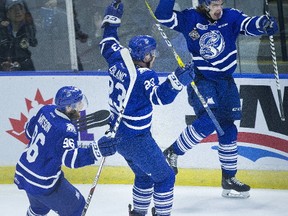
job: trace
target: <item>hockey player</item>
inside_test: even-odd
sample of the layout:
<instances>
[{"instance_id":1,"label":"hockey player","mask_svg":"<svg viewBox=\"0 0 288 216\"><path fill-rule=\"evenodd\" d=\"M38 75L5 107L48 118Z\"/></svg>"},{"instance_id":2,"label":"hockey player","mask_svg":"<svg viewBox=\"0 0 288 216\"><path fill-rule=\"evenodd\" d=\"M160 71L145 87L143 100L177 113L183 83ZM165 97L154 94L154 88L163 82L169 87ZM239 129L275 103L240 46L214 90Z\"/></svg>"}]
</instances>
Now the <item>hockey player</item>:
<instances>
[{"instance_id":1,"label":"hockey player","mask_svg":"<svg viewBox=\"0 0 288 216\"><path fill-rule=\"evenodd\" d=\"M22 154L16 166L16 171L14 181L18 188L25 190L30 203L30 206L27 212L27 216L46 216L51 209L62 216L80 216L85 204L85 200L81 193L72 184L67 181L61 168L62 165L72 168L77 168L93 164L97 161L99 157L113 155L116 151L115 146L111 143L102 142L107 137L103 137L97 142L92 143L88 148L78 148L77 144L78 138L77 128L72 124L72 120L77 120L80 116L80 111L84 108L87 103L86 98L80 89L73 86L64 86L58 90L55 99L56 105L47 105L42 107L35 116L33 116L27 125L25 132L30 141L27 147Z\"/></svg>"},{"instance_id":2,"label":"hockey player","mask_svg":"<svg viewBox=\"0 0 288 216\"><path fill-rule=\"evenodd\" d=\"M155 15L160 23L183 34L185 38L189 52L192 54L195 68L195 82L200 92L207 101L208 104L224 131L223 137L218 134L218 141L219 143L218 152L222 170L222 183L223 191L222 196L227 197L238 197L245 198L249 197L249 193L250 187L236 179L237 165L237 129L233 121L241 119L240 97L232 75L237 66L237 57L236 40L239 34L250 36L257 36L265 34L272 35L278 30L277 23L273 17L264 16L258 16L250 17L238 10L233 8L223 8L224 0L199 0L199 6L195 9L191 8L181 11L173 11L175 0L160 0L159 4L155 12ZM179 155L183 155L199 143L206 137L213 133L215 129L214 125L199 100L191 86L187 86L189 104L193 107L198 118L182 132L179 137L164 153L173 169L177 174L177 159Z\"/></svg>"},{"instance_id":3,"label":"hockey player","mask_svg":"<svg viewBox=\"0 0 288 216\"><path fill-rule=\"evenodd\" d=\"M153 196L155 208L152 215L163 216L169 216L172 210L175 175L172 169L166 161L164 156L151 134L151 126L153 111L153 104L158 105L163 105L171 103L184 86L192 81L194 76L194 72L191 65L187 65L184 69L177 68L175 72L170 74L164 82L160 85L157 73L152 68L155 59L156 49L156 42L153 37L146 35L140 35L132 37L129 42L129 50L134 63L133 68L137 70L137 77L132 91L130 95L125 95L130 84L130 73L131 69L125 64L125 60L121 55L121 49L125 49L119 42L117 29L120 25L121 19L123 12L123 4L118 1L114 1L107 7L102 24L104 31L103 39L100 43L101 53L106 60L109 66L108 70L110 77L109 83L110 87L109 103L111 112L114 116L111 121L111 127L114 127L116 119L120 115L121 105L125 97L130 97L115 137L114 141L116 144L117 152L123 156L135 175L133 190L133 210L129 207L129 216L142 216L146 215Z\"/></svg>"}]
</instances>

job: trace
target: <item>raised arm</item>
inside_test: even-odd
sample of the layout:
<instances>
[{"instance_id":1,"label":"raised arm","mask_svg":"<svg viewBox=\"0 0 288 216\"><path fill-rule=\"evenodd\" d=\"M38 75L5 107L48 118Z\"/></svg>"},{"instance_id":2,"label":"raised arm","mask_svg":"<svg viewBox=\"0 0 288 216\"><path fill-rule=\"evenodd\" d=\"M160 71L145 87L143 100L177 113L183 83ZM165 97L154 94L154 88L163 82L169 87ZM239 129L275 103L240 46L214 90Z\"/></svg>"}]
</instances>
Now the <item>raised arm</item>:
<instances>
[{"instance_id":1,"label":"raised arm","mask_svg":"<svg viewBox=\"0 0 288 216\"><path fill-rule=\"evenodd\" d=\"M160 0L155 12L155 15L157 19L158 19L160 23L165 22L165 20L171 20L173 16L173 10L175 2L175 0Z\"/></svg>"},{"instance_id":2,"label":"raised arm","mask_svg":"<svg viewBox=\"0 0 288 216\"><path fill-rule=\"evenodd\" d=\"M104 16L102 23L102 28L104 28L103 38L99 45L101 50L101 53L108 63L112 61L113 63L114 59L110 57L117 51L121 48L118 35L117 30L121 23L121 18L123 14L123 5L119 0L115 0L106 8Z\"/></svg>"}]
</instances>

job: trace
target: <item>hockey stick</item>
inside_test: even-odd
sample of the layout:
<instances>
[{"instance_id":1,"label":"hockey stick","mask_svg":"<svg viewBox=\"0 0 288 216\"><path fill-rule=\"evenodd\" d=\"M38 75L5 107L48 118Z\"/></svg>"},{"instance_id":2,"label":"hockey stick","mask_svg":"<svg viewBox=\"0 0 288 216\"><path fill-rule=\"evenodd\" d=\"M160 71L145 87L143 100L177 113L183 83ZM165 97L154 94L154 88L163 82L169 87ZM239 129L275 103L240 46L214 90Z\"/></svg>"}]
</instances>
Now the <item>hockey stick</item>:
<instances>
[{"instance_id":1,"label":"hockey stick","mask_svg":"<svg viewBox=\"0 0 288 216\"><path fill-rule=\"evenodd\" d=\"M77 128L79 131L83 131L88 129L96 127L100 127L108 124L109 122L110 116L110 112L107 110L100 110L82 117L74 123Z\"/></svg>"},{"instance_id":2,"label":"hockey stick","mask_svg":"<svg viewBox=\"0 0 288 216\"><path fill-rule=\"evenodd\" d=\"M122 120L125 109L128 102L135 83L137 76L137 72L131 57L128 48L124 48L120 50L121 55L128 70L130 77L130 83L128 88L126 94L124 101L122 103L121 108L119 112L119 115L116 121L113 129L111 132L111 138L115 138L115 136L119 127L121 120ZM91 188L83 210L81 216L85 216L89 206L96 187L105 162L105 157L103 157L100 163L98 170Z\"/></svg>"},{"instance_id":3,"label":"hockey stick","mask_svg":"<svg viewBox=\"0 0 288 216\"><path fill-rule=\"evenodd\" d=\"M134 63L132 59L129 50L126 48L124 48L120 50L120 51L122 58L129 72L130 78L130 83L126 93L126 95L121 107L120 112L119 110L119 115L115 123L114 128L113 128L111 137L114 138L116 134L120 123L123 117L124 112L130 97L132 91L137 77L137 72Z\"/></svg>"},{"instance_id":4,"label":"hockey stick","mask_svg":"<svg viewBox=\"0 0 288 216\"><path fill-rule=\"evenodd\" d=\"M191 85L195 93L202 104L202 105L206 111L213 123L216 129L220 136L224 135L224 132L220 125L215 116L208 105L204 98L199 91L194 81L193 82L192 80ZM160 24L156 23L155 25L168 46L169 47L170 47L177 62L180 67L183 68L185 65L179 55L178 55L171 42L162 28ZM158 21L151 7L147 1L148 0L145 0L145 3L152 17L158 22Z\"/></svg>"},{"instance_id":5,"label":"hockey stick","mask_svg":"<svg viewBox=\"0 0 288 216\"><path fill-rule=\"evenodd\" d=\"M274 39L273 35L270 35L269 38L271 53L271 54L273 65L274 72L276 84L278 96L279 105L280 109L280 116L282 121L285 121L285 117L283 105L282 98L280 83L278 68L276 54ZM265 13L269 19L270 16L269 7L269 5L268 0L265 0L264 11L265 9Z\"/></svg>"}]
</instances>

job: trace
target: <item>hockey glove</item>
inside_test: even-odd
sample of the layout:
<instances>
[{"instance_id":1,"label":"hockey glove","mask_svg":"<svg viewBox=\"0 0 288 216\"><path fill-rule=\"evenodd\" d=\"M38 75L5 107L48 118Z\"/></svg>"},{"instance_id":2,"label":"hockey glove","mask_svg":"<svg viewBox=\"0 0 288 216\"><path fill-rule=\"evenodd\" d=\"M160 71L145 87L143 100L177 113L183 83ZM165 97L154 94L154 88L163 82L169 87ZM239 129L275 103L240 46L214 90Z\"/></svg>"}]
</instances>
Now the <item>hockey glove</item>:
<instances>
[{"instance_id":1,"label":"hockey glove","mask_svg":"<svg viewBox=\"0 0 288 216\"><path fill-rule=\"evenodd\" d=\"M103 28L108 24L111 26L119 27L121 22L121 18L123 14L123 3L121 3L121 0L113 0L113 2L106 8L104 18L102 22L102 28Z\"/></svg>"},{"instance_id":2,"label":"hockey glove","mask_svg":"<svg viewBox=\"0 0 288 216\"><path fill-rule=\"evenodd\" d=\"M114 139L111 138L106 136L102 136L98 141L93 143L92 146L94 155L96 159L102 155L104 157L110 156L116 153L116 144L114 140Z\"/></svg>"},{"instance_id":3,"label":"hockey glove","mask_svg":"<svg viewBox=\"0 0 288 216\"><path fill-rule=\"evenodd\" d=\"M186 86L192 82L194 80L195 76L194 69L194 64L192 63L188 63L190 64L186 64L184 68L179 67L175 70L175 74L178 79L182 85Z\"/></svg>"},{"instance_id":4,"label":"hockey glove","mask_svg":"<svg viewBox=\"0 0 288 216\"><path fill-rule=\"evenodd\" d=\"M270 36L273 35L278 32L278 25L276 19L274 17L270 17L266 15L264 15L259 18L259 30L265 33Z\"/></svg>"}]
</instances>

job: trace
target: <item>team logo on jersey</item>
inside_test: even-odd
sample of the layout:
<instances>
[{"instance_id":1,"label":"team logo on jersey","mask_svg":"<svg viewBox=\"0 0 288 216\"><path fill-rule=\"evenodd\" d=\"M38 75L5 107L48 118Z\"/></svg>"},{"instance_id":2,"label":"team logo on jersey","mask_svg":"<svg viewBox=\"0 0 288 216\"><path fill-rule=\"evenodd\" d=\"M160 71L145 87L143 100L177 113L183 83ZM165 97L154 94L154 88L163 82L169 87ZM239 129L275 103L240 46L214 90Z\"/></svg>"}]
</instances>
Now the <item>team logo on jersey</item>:
<instances>
[{"instance_id":1,"label":"team logo on jersey","mask_svg":"<svg viewBox=\"0 0 288 216\"><path fill-rule=\"evenodd\" d=\"M224 38L220 32L221 31L216 30L214 31L212 31L208 32L201 36L199 43L200 47L200 52L201 56L205 59L213 59L220 55L223 51L225 47L225 43Z\"/></svg>"},{"instance_id":2,"label":"team logo on jersey","mask_svg":"<svg viewBox=\"0 0 288 216\"><path fill-rule=\"evenodd\" d=\"M66 126L67 127L66 130L67 132L71 132L76 134L77 133L75 127L72 123L67 123Z\"/></svg>"}]
</instances>

